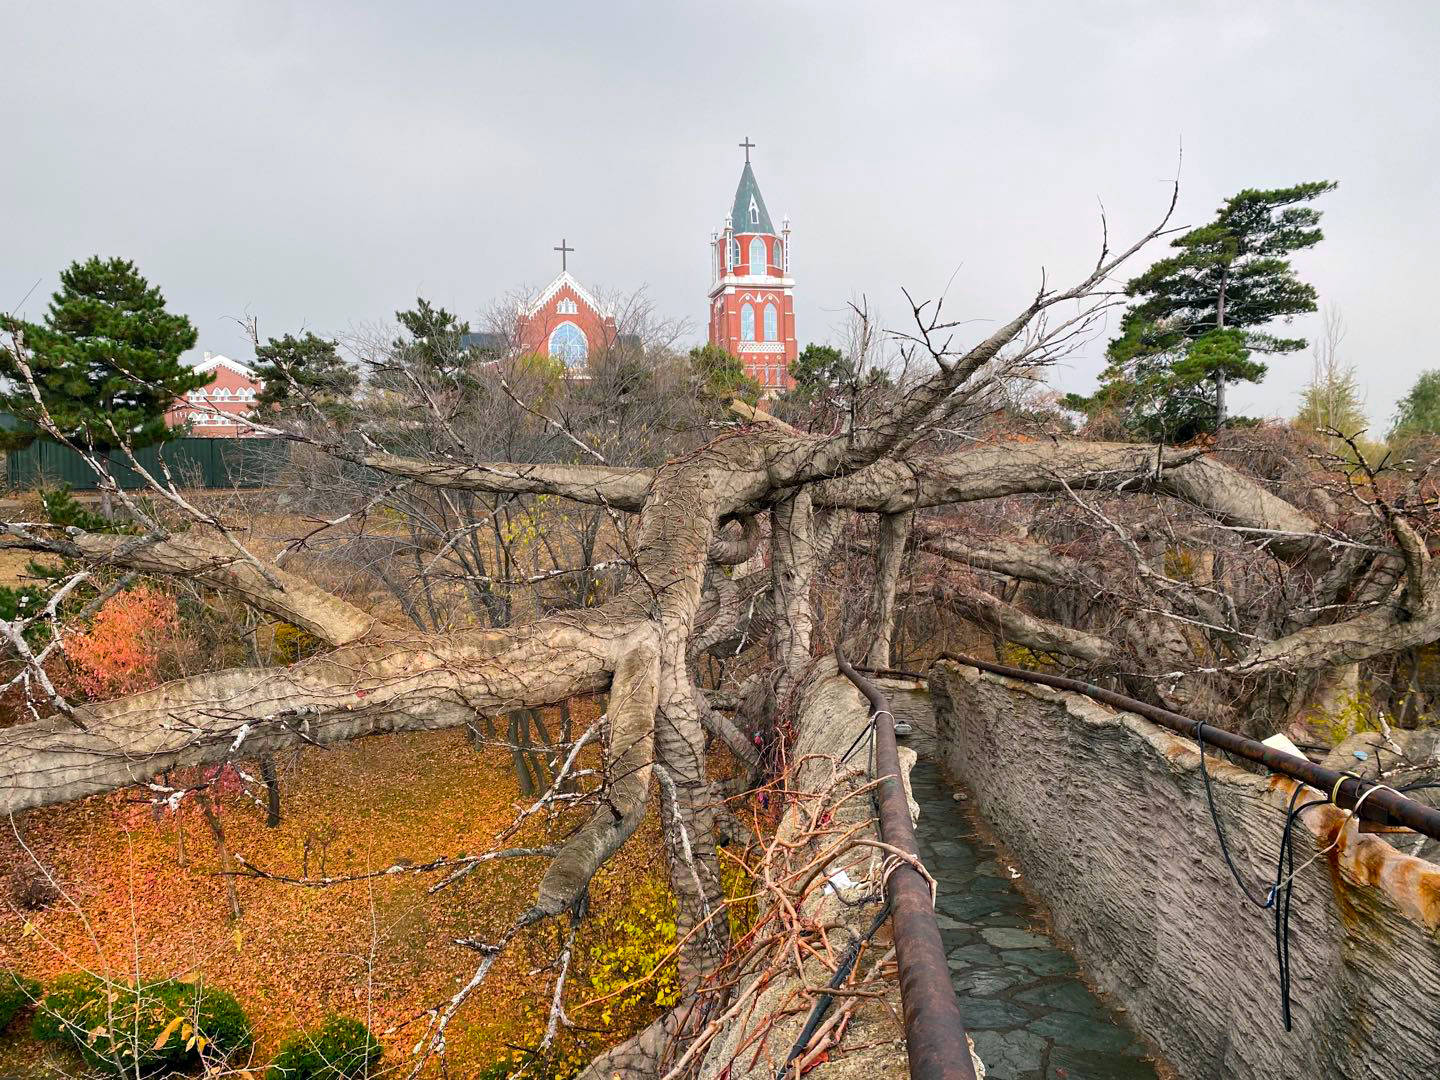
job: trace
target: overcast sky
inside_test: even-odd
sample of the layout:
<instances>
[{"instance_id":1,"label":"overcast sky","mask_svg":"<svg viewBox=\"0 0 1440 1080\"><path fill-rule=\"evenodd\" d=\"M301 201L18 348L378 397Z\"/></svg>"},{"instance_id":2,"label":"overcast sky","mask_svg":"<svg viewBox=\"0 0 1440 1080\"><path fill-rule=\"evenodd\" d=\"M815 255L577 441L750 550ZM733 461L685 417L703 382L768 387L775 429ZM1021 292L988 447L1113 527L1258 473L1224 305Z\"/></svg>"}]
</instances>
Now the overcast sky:
<instances>
[{"instance_id":1,"label":"overcast sky","mask_svg":"<svg viewBox=\"0 0 1440 1080\"><path fill-rule=\"evenodd\" d=\"M848 298L862 293L893 323L904 314L901 285L924 297L946 290L956 316L1003 320L1027 300L1043 268L1061 281L1093 262L1102 201L1116 237L1139 233L1161 214L1183 142L1181 223L1198 224L1235 190L1333 178L1341 187L1322 201L1326 241L1296 262L1349 325L1342 353L1358 367L1373 420L1383 425L1418 371L1440 364L1431 334L1440 232L1440 121L1437 117L1440 5L1430 2L993 3L693 2L510 3L25 2L0 0L7 45L0 67L0 307L40 317L61 266L91 254L128 256L200 330L200 348L248 359L249 344L230 316L256 315L266 335L303 328L334 334L390 315L421 294L469 317L514 287L544 284L559 268L552 246L569 238L572 271L587 284L628 291L647 285L661 312L690 319L695 341L703 337L709 234L728 210L743 159L736 143L751 136L757 176L772 216L792 215L800 342L831 338ZM1237 412L1288 416L1309 373L1308 355L1276 359L1266 383L1233 392ZM1088 389L1101 364L1103 338L1054 377L1064 389Z\"/></svg>"}]
</instances>

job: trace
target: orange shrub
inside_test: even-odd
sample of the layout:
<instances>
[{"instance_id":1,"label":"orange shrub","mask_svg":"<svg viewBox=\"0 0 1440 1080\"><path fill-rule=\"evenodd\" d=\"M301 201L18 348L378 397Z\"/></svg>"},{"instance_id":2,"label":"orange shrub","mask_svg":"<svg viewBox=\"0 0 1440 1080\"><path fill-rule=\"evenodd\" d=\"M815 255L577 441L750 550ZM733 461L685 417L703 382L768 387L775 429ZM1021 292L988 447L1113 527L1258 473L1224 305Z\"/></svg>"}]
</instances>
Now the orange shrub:
<instances>
[{"instance_id":1,"label":"orange shrub","mask_svg":"<svg viewBox=\"0 0 1440 1080\"><path fill-rule=\"evenodd\" d=\"M160 647L177 623L177 606L174 597L142 584L111 597L98 611L87 629L68 634L65 640L65 651L75 670L77 681L90 698L100 699L151 688L160 681L157 668Z\"/></svg>"}]
</instances>

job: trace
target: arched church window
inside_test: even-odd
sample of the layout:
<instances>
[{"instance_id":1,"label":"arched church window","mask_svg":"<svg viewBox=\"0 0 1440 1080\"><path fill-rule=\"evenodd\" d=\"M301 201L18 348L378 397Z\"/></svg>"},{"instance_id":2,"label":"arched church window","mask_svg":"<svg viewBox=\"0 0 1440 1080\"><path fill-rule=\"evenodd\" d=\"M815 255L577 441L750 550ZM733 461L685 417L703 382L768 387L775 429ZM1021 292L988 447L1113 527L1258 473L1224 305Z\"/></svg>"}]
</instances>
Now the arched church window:
<instances>
[{"instance_id":1,"label":"arched church window","mask_svg":"<svg viewBox=\"0 0 1440 1080\"><path fill-rule=\"evenodd\" d=\"M775 265L783 274L785 265L783 259L783 252L784 250L782 241L775 239Z\"/></svg>"},{"instance_id":2,"label":"arched church window","mask_svg":"<svg viewBox=\"0 0 1440 1080\"><path fill-rule=\"evenodd\" d=\"M732 238L730 245L730 259L729 264L731 268L738 267L741 261L740 246L739 240Z\"/></svg>"},{"instance_id":3,"label":"arched church window","mask_svg":"<svg viewBox=\"0 0 1440 1080\"><path fill-rule=\"evenodd\" d=\"M573 323L567 321L560 324L551 334L549 338L548 349L550 356L561 360L567 367L576 368L585 366L588 353L588 344L584 333Z\"/></svg>"},{"instance_id":4,"label":"arched church window","mask_svg":"<svg viewBox=\"0 0 1440 1080\"><path fill-rule=\"evenodd\" d=\"M763 276L766 272L766 261L765 238L761 236L755 236L750 241L750 275L755 276Z\"/></svg>"},{"instance_id":5,"label":"arched church window","mask_svg":"<svg viewBox=\"0 0 1440 1080\"><path fill-rule=\"evenodd\" d=\"M770 303L765 306L764 315L764 340L775 341L779 340L778 325L778 310L775 304Z\"/></svg>"},{"instance_id":6,"label":"arched church window","mask_svg":"<svg viewBox=\"0 0 1440 1080\"><path fill-rule=\"evenodd\" d=\"M577 305L573 299L566 298L559 301L556 308L557 312L561 314L575 314L579 311Z\"/></svg>"},{"instance_id":7,"label":"arched church window","mask_svg":"<svg viewBox=\"0 0 1440 1080\"><path fill-rule=\"evenodd\" d=\"M759 225L759 210L758 205L753 195L749 205L749 216L751 225Z\"/></svg>"},{"instance_id":8,"label":"arched church window","mask_svg":"<svg viewBox=\"0 0 1440 1080\"><path fill-rule=\"evenodd\" d=\"M756 321L754 309L751 304L747 303L741 307L741 341L756 341Z\"/></svg>"}]
</instances>

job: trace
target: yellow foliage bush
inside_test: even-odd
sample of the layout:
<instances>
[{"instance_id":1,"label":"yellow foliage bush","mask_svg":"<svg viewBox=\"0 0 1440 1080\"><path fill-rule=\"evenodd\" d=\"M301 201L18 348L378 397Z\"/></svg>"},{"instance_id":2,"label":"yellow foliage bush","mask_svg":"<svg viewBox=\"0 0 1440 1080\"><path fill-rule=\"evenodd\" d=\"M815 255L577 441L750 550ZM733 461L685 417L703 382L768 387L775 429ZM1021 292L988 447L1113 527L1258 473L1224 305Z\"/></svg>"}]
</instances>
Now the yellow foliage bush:
<instances>
[{"instance_id":1,"label":"yellow foliage bush","mask_svg":"<svg viewBox=\"0 0 1440 1080\"><path fill-rule=\"evenodd\" d=\"M726 902L726 911L732 943L740 940L754 927L759 915L759 903L754 880L739 860L729 857L722 851L720 859L720 870L722 889Z\"/></svg>"},{"instance_id":2,"label":"yellow foliage bush","mask_svg":"<svg viewBox=\"0 0 1440 1080\"><path fill-rule=\"evenodd\" d=\"M275 660L279 663L289 665L313 655L320 650L323 644L316 636L301 628L285 622L279 622L275 627L273 634L273 650Z\"/></svg>"},{"instance_id":3,"label":"yellow foliage bush","mask_svg":"<svg viewBox=\"0 0 1440 1080\"><path fill-rule=\"evenodd\" d=\"M495 1062L480 1071L474 1080L565 1080L570 1080L584 1070L599 1051L600 1047L584 1047L578 1045L562 1049L554 1047L543 1059L517 1050L505 1058Z\"/></svg>"},{"instance_id":4,"label":"yellow foliage bush","mask_svg":"<svg viewBox=\"0 0 1440 1080\"><path fill-rule=\"evenodd\" d=\"M1002 647L1001 657L999 662L1009 666L1030 670L1043 671L1054 666L1050 661L1024 646L1007 642Z\"/></svg>"},{"instance_id":5,"label":"yellow foliage bush","mask_svg":"<svg viewBox=\"0 0 1440 1080\"><path fill-rule=\"evenodd\" d=\"M1353 734L1365 732L1377 732L1381 730L1378 718L1378 711L1369 692L1363 689L1339 700L1335 707L1327 712L1314 712L1307 718L1313 729L1331 746L1337 745Z\"/></svg>"},{"instance_id":6,"label":"yellow foliage bush","mask_svg":"<svg viewBox=\"0 0 1440 1080\"><path fill-rule=\"evenodd\" d=\"M652 879L632 893L624 909L600 924L601 942L589 949L588 979L597 996L615 994L600 1004L602 1022L607 1026L639 1026L640 1013L667 1008L678 1000L679 992L676 963L667 957L677 942L676 901L664 883Z\"/></svg>"}]
</instances>

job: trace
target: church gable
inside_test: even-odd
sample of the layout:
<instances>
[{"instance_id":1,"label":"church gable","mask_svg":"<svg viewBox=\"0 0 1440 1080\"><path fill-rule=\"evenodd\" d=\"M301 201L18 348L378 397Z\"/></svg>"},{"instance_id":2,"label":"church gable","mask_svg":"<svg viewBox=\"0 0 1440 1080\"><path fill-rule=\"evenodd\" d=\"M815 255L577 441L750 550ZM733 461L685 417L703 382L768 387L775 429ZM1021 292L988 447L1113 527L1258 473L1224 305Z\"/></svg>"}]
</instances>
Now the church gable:
<instances>
[{"instance_id":1,"label":"church gable","mask_svg":"<svg viewBox=\"0 0 1440 1080\"><path fill-rule=\"evenodd\" d=\"M568 301L578 309L582 304L595 316L601 318L610 317L611 313L602 309L600 302L577 280L566 271L562 271L528 306L526 314L531 317L537 316L556 305ZM579 314L578 310L572 311L566 310L567 314Z\"/></svg>"},{"instance_id":2,"label":"church gable","mask_svg":"<svg viewBox=\"0 0 1440 1080\"><path fill-rule=\"evenodd\" d=\"M593 353L612 344L616 334L616 322L612 313L603 308L599 300L569 273L567 268L521 310L520 342L522 350L542 353L561 360L571 371L584 372Z\"/></svg>"}]
</instances>

